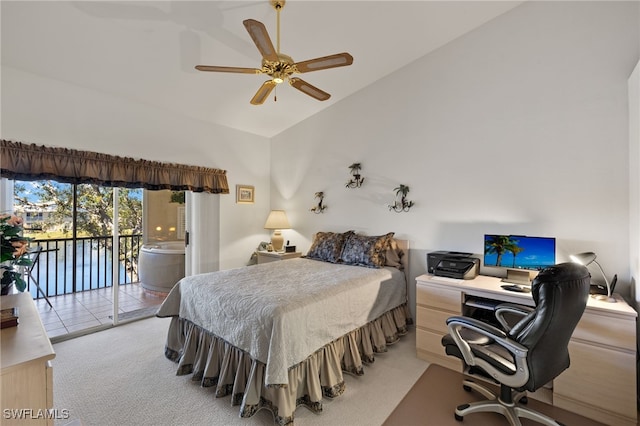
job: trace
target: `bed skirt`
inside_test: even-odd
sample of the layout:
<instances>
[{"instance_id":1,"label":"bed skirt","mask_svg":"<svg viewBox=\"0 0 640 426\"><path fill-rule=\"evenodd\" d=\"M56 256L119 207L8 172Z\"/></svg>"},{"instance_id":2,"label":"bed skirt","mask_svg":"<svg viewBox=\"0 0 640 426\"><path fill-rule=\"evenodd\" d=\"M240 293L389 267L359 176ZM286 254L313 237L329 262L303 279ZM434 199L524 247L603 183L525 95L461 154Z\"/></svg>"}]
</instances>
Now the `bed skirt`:
<instances>
[{"instance_id":1,"label":"bed skirt","mask_svg":"<svg viewBox=\"0 0 640 426\"><path fill-rule=\"evenodd\" d=\"M343 371L357 375L364 374L363 363L374 363L375 353L386 352L388 344L392 344L407 332L407 325L411 323L408 307L404 304L387 312L380 317L322 347L303 361L288 370L289 383L285 385L266 386L264 381L266 364L251 358L249 354L185 319L173 317L170 324L164 356L178 364L177 375L192 375L192 380L200 382L203 387L215 387L215 397L231 396L231 405L240 406L240 417L250 417L263 407L272 411L276 423L280 425L293 425L295 408L302 405L315 412L322 412L322 397L337 397L345 391Z\"/></svg>"}]
</instances>

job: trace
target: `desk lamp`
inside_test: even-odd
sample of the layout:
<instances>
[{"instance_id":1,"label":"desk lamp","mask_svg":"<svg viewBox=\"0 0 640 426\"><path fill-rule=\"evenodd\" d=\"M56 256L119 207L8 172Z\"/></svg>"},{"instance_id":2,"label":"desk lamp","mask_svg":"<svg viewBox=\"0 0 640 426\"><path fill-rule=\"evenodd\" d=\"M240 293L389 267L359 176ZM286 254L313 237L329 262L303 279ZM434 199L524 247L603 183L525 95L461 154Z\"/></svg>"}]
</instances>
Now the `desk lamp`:
<instances>
[{"instance_id":1,"label":"desk lamp","mask_svg":"<svg viewBox=\"0 0 640 426\"><path fill-rule=\"evenodd\" d=\"M265 229L269 229L274 231L271 239L271 243L273 248L276 252L281 252L283 249L284 240L281 233L281 229L289 229L290 227L286 214L284 210L272 210L270 213L264 226Z\"/></svg>"},{"instance_id":2,"label":"desk lamp","mask_svg":"<svg viewBox=\"0 0 640 426\"><path fill-rule=\"evenodd\" d=\"M612 297L612 289L610 284L600 264L596 260L596 254L592 252L585 252L577 254L570 255L571 260L576 263L583 264L581 265L587 266L592 263L595 263L598 267L605 281L606 286L607 290L607 295L599 295L594 298L601 300L612 303L616 302L616 299Z\"/></svg>"}]
</instances>

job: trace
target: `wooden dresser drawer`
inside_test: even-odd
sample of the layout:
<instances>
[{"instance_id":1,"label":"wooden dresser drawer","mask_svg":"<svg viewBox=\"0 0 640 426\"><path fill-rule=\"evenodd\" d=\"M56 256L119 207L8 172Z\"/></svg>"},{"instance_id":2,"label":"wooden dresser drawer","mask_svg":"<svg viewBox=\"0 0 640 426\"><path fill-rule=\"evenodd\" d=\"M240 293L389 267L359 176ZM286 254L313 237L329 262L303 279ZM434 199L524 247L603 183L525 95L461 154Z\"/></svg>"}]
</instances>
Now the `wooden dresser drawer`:
<instances>
[{"instance_id":1,"label":"wooden dresser drawer","mask_svg":"<svg viewBox=\"0 0 640 426\"><path fill-rule=\"evenodd\" d=\"M629 350L635 352L636 334L636 322L634 317L627 320L595 313L587 310L583 315L574 332L572 338L607 346Z\"/></svg>"},{"instance_id":2,"label":"wooden dresser drawer","mask_svg":"<svg viewBox=\"0 0 640 426\"><path fill-rule=\"evenodd\" d=\"M439 355L445 357L447 356L441 343L441 341L443 334L436 333L426 330L416 329L416 348L422 350L434 353Z\"/></svg>"},{"instance_id":3,"label":"wooden dresser drawer","mask_svg":"<svg viewBox=\"0 0 640 426\"><path fill-rule=\"evenodd\" d=\"M418 305L426 306L448 311L452 312L454 314L459 314L461 311L461 292L456 290L451 290L435 286L426 285L419 282L416 286L416 301Z\"/></svg>"},{"instance_id":4,"label":"wooden dresser drawer","mask_svg":"<svg viewBox=\"0 0 640 426\"><path fill-rule=\"evenodd\" d=\"M453 313L417 306L416 311L416 327L426 329L439 333L443 335L448 333L448 329L446 323L446 319L454 315Z\"/></svg>"},{"instance_id":5,"label":"wooden dresser drawer","mask_svg":"<svg viewBox=\"0 0 640 426\"><path fill-rule=\"evenodd\" d=\"M422 359L459 371L461 370L462 363L458 358L447 355L441 343L442 334L434 333L428 330L416 329L416 347L418 356Z\"/></svg>"}]
</instances>

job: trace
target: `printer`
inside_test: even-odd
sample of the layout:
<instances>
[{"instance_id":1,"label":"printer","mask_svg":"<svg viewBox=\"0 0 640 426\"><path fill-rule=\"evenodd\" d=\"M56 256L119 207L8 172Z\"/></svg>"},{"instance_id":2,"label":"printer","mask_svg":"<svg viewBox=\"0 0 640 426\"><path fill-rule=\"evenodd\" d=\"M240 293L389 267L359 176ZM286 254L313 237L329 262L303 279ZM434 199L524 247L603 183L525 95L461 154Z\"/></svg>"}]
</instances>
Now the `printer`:
<instances>
[{"instance_id":1,"label":"printer","mask_svg":"<svg viewBox=\"0 0 640 426\"><path fill-rule=\"evenodd\" d=\"M451 278L468 280L473 279L478 275L480 267L480 259L472 257L472 253L445 251L432 252L427 254L427 265L428 273L433 275Z\"/></svg>"}]
</instances>

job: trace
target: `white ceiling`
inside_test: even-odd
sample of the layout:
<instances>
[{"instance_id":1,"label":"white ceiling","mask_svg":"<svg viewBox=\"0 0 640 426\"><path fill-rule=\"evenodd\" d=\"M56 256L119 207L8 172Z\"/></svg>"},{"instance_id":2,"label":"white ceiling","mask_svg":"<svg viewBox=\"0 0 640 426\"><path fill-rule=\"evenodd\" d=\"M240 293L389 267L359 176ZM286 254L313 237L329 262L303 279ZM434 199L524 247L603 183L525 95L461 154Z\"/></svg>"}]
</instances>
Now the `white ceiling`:
<instances>
[{"instance_id":1,"label":"white ceiling","mask_svg":"<svg viewBox=\"0 0 640 426\"><path fill-rule=\"evenodd\" d=\"M241 21L251 18L264 22L276 47L276 13L267 0L253 1L3 1L1 5L1 51L2 65L177 113L267 137L275 135L516 6L523 1L326 1L288 0L281 14L281 51L297 61L348 51L355 58L352 66L318 71L301 75L304 80L333 95L328 101L320 102L283 83L263 106L251 106L249 101L267 76L258 75L198 72L193 67L198 64L260 68L261 57Z\"/></svg>"}]
</instances>

